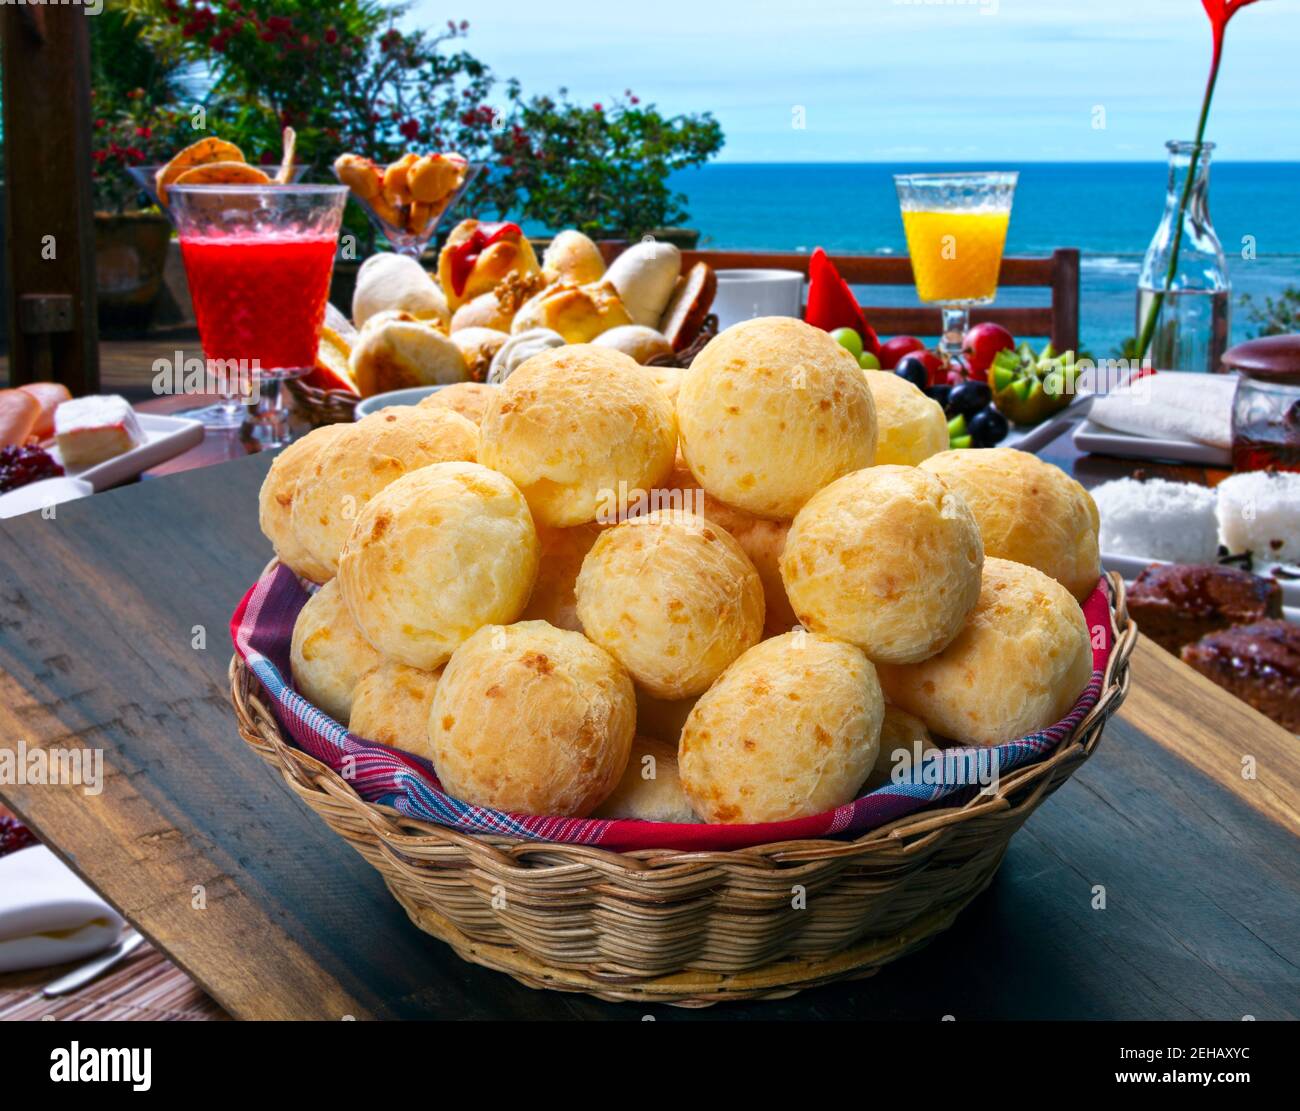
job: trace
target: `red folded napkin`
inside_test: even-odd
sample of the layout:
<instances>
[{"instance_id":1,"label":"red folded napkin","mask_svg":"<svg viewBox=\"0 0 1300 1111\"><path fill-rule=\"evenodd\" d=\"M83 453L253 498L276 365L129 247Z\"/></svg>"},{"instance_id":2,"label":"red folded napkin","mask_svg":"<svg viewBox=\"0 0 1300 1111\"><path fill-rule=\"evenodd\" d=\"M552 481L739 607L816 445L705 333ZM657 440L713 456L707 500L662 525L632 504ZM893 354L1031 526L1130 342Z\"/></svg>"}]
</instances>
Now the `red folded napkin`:
<instances>
[{"instance_id":1,"label":"red folded napkin","mask_svg":"<svg viewBox=\"0 0 1300 1111\"><path fill-rule=\"evenodd\" d=\"M809 284L805 322L829 332L842 327L852 328L862 337L864 350L879 355L880 343L877 334L869 324L850 288L824 250L818 247L811 257L809 269Z\"/></svg>"}]
</instances>

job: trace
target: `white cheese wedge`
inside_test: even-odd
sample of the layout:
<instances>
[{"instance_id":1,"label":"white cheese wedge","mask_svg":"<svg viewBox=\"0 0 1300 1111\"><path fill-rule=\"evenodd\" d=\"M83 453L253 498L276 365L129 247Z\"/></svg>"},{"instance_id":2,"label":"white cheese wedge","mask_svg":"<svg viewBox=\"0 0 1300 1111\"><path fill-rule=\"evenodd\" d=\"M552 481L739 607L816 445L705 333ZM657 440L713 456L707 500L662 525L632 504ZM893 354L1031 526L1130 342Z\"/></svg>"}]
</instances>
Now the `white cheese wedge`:
<instances>
[{"instance_id":1,"label":"white cheese wedge","mask_svg":"<svg viewBox=\"0 0 1300 1111\"><path fill-rule=\"evenodd\" d=\"M57 446L64 466L71 470L89 467L124 453L144 443L146 438L131 405L120 395L82 397L63 402L56 408L54 420Z\"/></svg>"}]
</instances>

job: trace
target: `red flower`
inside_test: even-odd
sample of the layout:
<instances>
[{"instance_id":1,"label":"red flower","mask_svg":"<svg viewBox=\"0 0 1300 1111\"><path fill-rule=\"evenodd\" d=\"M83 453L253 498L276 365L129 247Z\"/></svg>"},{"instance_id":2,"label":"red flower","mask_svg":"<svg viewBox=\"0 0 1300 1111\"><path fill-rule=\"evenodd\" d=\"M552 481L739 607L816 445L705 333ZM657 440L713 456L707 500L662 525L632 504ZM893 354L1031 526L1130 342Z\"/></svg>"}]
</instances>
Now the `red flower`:
<instances>
[{"instance_id":1,"label":"red flower","mask_svg":"<svg viewBox=\"0 0 1300 1111\"><path fill-rule=\"evenodd\" d=\"M1232 17L1238 11L1256 0L1202 0L1203 6L1211 22L1214 40L1214 56L1216 65L1221 54L1226 26Z\"/></svg>"},{"instance_id":2,"label":"red flower","mask_svg":"<svg viewBox=\"0 0 1300 1111\"><path fill-rule=\"evenodd\" d=\"M152 137L152 128L145 126L141 126L136 128L135 134L139 137L144 139L148 139Z\"/></svg>"},{"instance_id":3,"label":"red flower","mask_svg":"<svg viewBox=\"0 0 1300 1111\"><path fill-rule=\"evenodd\" d=\"M603 106L601 102L596 102L593 106L593 110L597 112L603 112Z\"/></svg>"},{"instance_id":4,"label":"red flower","mask_svg":"<svg viewBox=\"0 0 1300 1111\"><path fill-rule=\"evenodd\" d=\"M414 119L408 119L399 126L399 132L409 141L413 142L419 137L420 131L420 125L418 121Z\"/></svg>"},{"instance_id":5,"label":"red flower","mask_svg":"<svg viewBox=\"0 0 1300 1111\"><path fill-rule=\"evenodd\" d=\"M323 36L326 43L333 46L338 40L338 34L335 28L331 26L326 29Z\"/></svg>"}]
</instances>

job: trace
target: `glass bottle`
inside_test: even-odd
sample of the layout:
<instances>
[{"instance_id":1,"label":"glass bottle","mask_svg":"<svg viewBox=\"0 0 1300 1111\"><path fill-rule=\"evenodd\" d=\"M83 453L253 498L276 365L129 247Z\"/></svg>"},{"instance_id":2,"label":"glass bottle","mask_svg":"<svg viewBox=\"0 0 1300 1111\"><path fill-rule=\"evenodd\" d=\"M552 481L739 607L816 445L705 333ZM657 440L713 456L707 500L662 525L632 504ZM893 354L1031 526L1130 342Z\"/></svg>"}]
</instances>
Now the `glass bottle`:
<instances>
[{"instance_id":1,"label":"glass bottle","mask_svg":"<svg viewBox=\"0 0 1300 1111\"><path fill-rule=\"evenodd\" d=\"M1164 214L1144 258L1138 284L1137 313L1137 335L1141 335L1151 303L1159 291L1164 291L1163 304L1148 353L1154 368L1217 373L1229 340L1231 292L1225 255L1210 218L1208 203L1209 168L1214 143L1204 143L1193 167L1194 142L1170 140L1168 189ZM1171 282L1167 283L1170 259L1178 227L1178 209L1191 174L1190 196L1183 217L1178 262Z\"/></svg>"}]
</instances>

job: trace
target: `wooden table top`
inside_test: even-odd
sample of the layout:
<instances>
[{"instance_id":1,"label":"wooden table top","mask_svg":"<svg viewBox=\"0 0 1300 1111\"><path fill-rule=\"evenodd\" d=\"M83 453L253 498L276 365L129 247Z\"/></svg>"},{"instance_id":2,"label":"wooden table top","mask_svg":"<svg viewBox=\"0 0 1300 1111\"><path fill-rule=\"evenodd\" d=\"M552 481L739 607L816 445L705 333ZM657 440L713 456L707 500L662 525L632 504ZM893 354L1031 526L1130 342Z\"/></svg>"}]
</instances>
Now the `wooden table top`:
<instances>
[{"instance_id":1,"label":"wooden table top","mask_svg":"<svg viewBox=\"0 0 1300 1111\"><path fill-rule=\"evenodd\" d=\"M32 514L0 525L0 745L103 748L107 782L97 797L72 786L0 785L0 795L42 838L234 1016L250 1018L431 1017L639 1017L644 1008L532 990L461 960L411 925L374 870L322 824L238 738L227 698L228 615L271 553L256 524L256 494L270 458L260 455L146 482L59 507L53 521ZM1022 1018L1300 1018L1300 877L1295 866L1300 830L1300 771L1295 739L1146 641L1134 659L1132 693L1090 762L1042 806L1014 840L995 884L934 944L867 981L818 989L787 1001L727 1006L727 1017ZM1106 910L1094 909L1096 885L1105 887ZM660 1017L694 1017L656 1007Z\"/></svg>"}]
</instances>

